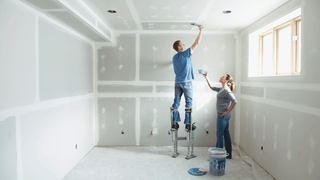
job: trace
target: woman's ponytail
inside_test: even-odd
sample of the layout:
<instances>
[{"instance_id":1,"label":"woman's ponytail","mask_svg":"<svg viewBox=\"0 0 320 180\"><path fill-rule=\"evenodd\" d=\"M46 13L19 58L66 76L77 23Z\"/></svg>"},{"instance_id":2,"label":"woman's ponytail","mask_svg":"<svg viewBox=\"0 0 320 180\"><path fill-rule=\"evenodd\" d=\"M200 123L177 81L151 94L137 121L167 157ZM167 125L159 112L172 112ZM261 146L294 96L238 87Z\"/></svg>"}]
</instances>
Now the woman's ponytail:
<instances>
[{"instance_id":1,"label":"woman's ponytail","mask_svg":"<svg viewBox=\"0 0 320 180\"><path fill-rule=\"evenodd\" d=\"M226 75L226 80L228 80L228 85L231 91L233 92L235 88L235 84L233 83L233 79L231 75L227 74L226 73L227 77Z\"/></svg>"}]
</instances>

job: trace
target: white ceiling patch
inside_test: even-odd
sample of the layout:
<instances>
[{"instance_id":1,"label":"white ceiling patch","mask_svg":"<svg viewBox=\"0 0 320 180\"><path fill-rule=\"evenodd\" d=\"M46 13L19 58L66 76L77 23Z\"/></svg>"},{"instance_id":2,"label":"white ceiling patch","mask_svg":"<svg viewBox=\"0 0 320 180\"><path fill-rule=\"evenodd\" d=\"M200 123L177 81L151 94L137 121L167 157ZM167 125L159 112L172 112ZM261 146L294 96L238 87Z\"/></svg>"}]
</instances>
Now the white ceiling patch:
<instances>
[{"instance_id":1,"label":"white ceiling patch","mask_svg":"<svg viewBox=\"0 0 320 180\"><path fill-rule=\"evenodd\" d=\"M138 30L143 30L142 25L141 25L139 17L137 12L136 11L135 7L132 0L126 0L126 2L130 11L135 22L138 28Z\"/></svg>"}]
</instances>

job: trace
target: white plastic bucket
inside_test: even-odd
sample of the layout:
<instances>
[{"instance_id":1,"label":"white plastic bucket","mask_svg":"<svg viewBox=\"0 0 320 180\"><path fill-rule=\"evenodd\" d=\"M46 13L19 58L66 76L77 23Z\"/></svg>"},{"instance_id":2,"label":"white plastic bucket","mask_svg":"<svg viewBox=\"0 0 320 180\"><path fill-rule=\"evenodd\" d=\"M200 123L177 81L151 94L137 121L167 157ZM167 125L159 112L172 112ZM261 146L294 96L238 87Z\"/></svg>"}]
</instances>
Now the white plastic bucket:
<instances>
[{"instance_id":1,"label":"white plastic bucket","mask_svg":"<svg viewBox=\"0 0 320 180\"><path fill-rule=\"evenodd\" d=\"M219 148L211 148L208 150L209 154L209 163L210 173L213 175L217 176L221 176L225 174L226 156L227 158L228 154L225 149Z\"/></svg>"}]
</instances>

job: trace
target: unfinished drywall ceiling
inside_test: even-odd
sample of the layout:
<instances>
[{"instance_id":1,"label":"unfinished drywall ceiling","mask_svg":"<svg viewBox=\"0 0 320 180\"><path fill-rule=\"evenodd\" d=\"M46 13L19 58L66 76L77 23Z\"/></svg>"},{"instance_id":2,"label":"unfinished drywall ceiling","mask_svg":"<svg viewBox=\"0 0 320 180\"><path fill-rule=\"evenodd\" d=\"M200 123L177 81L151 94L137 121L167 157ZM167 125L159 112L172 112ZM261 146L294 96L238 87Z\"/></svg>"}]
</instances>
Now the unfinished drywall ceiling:
<instances>
[{"instance_id":1,"label":"unfinished drywall ceiling","mask_svg":"<svg viewBox=\"0 0 320 180\"><path fill-rule=\"evenodd\" d=\"M267 1L263 0L227 0L179 0L175 1L169 0L116 0L83 0L89 6L116 31L149 30L190 30L194 28L189 23L202 23L208 31L226 31L224 30L237 31L249 25L289 0L271 0ZM115 10L118 12L114 14L108 13L108 10ZM232 14L222 14L226 10L231 10Z\"/></svg>"}]
</instances>

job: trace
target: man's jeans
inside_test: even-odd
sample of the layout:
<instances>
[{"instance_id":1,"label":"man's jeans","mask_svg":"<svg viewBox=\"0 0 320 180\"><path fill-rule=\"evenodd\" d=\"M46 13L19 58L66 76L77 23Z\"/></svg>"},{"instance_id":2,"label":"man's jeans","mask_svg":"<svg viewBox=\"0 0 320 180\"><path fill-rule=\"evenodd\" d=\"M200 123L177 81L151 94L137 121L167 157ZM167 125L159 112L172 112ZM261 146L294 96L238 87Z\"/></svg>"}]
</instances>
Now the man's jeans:
<instances>
[{"instance_id":1,"label":"man's jeans","mask_svg":"<svg viewBox=\"0 0 320 180\"><path fill-rule=\"evenodd\" d=\"M182 94L184 94L185 100L185 104L186 102L185 108L192 108L193 90L192 81L187 81L189 82L181 82L175 83L175 95L174 102L172 106L174 109L178 109L179 108ZM185 112L185 119L184 123L186 124L190 124L191 122L191 112ZM173 122L180 122L180 116L178 111L173 111Z\"/></svg>"},{"instance_id":2,"label":"man's jeans","mask_svg":"<svg viewBox=\"0 0 320 180\"><path fill-rule=\"evenodd\" d=\"M231 113L230 113L224 117L221 117L220 112L218 112L217 115L217 133L216 131L217 140L216 147L221 148L223 148L223 140L224 138L225 146L226 150L229 155L228 158L232 158L232 153L231 138L229 132L229 120L231 116Z\"/></svg>"}]
</instances>

